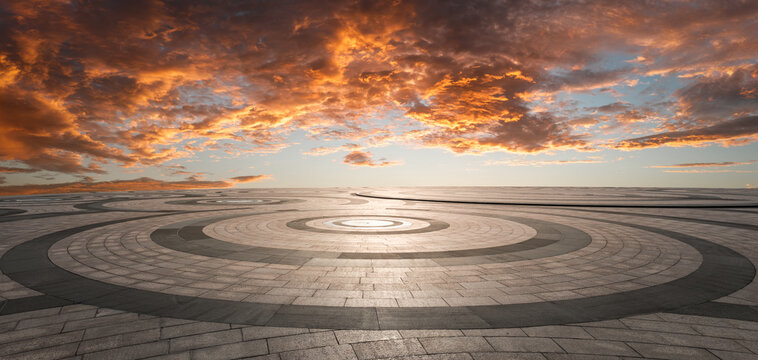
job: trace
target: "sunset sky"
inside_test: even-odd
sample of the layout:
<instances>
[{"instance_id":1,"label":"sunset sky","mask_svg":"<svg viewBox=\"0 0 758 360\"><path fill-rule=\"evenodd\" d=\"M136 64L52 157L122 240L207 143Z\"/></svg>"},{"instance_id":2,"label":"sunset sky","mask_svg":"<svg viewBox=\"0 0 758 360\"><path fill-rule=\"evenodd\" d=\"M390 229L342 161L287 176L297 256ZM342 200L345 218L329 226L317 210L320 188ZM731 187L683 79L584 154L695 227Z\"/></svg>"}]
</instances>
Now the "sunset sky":
<instances>
[{"instance_id":1,"label":"sunset sky","mask_svg":"<svg viewBox=\"0 0 758 360\"><path fill-rule=\"evenodd\" d=\"M758 2L754 1L286 1L121 1L5 0L0 3L0 194L97 190L136 190L223 187L287 187L437 185L754 187L758 185Z\"/></svg>"}]
</instances>

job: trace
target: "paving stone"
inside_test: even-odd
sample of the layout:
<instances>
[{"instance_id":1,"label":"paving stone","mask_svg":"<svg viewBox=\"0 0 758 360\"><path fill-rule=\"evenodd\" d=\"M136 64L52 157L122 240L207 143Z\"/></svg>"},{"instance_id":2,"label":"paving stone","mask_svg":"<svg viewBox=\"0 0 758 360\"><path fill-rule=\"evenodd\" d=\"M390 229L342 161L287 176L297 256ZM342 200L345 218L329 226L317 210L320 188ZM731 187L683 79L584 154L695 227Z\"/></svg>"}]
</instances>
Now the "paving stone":
<instances>
[{"instance_id":1,"label":"paving stone","mask_svg":"<svg viewBox=\"0 0 758 360\"><path fill-rule=\"evenodd\" d=\"M706 347L714 349L736 351L744 350L744 347L735 341L730 339L717 338L685 334L654 332L634 330L615 329L585 328L592 336L598 339L654 343L664 345L671 345L695 347Z\"/></svg>"},{"instance_id":2,"label":"paving stone","mask_svg":"<svg viewBox=\"0 0 758 360\"><path fill-rule=\"evenodd\" d=\"M271 327L258 326L252 327L246 327L242 328L243 340L250 340L270 338L291 335L307 333L309 329L299 328Z\"/></svg>"},{"instance_id":3,"label":"paving stone","mask_svg":"<svg viewBox=\"0 0 758 360\"><path fill-rule=\"evenodd\" d=\"M151 329L160 329L161 319L154 318L152 319L147 319L109 325L92 327L85 328L84 339L86 340L115 335L141 331Z\"/></svg>"},{"instance_id":4,"label":"paving stone","mask_svg":"<svg viewBox=\"0 0 758 360\"><path fill-rule=\"evenodd\" d=\"M182 324L174 326L162 327L160 330L160 335L162 339L166 339L197 334L213 331L227 330L231 327L228 324L203 322L191 322L193 323Z\"/></svg>"},{"instance_id":5,"label":"paving stone","mask_svg":"<svg viewBox=\"0 0 758 360\"><path fill-rule=\"evenodd\" d=\"M556 353L547 353L543 354L547 359L552 360L622 360L643 359L640 357L623 357L607 355L576 354Z\"/></svg>"},{"instance_id":6,"label":"paving stone","mask_svg":"<svg viewBox=\"0 0 758 360\"><path fill-rule=\"evenodd\" d=\"M552 339L544 338L511 337L510 337L487 337L486 340L496 351L513 352L540 352L544 353L557 352L564 352L562 348L557 345Z\"/></svg>"},{"instance_id":7,"label":"paving stone","mask_svg":"<svg viewBox=\"0 0 758 360\"><path fill-rule=\"evenodd\" d=\"M170 339L170 346L171 352L179 352L187 350L222 344L227 344L242 341L242 332L238 329L220 331L204 333L200 334L174 338Z\"/></svg>"},{"instance_id":8,"label":"paving stone","mask_svg":"<svg viewBox=\"0 0 758 360\"><path fill-rule=\"evenodd\" d=\"M522 328L523 331L530 336L539 337L557 337L566 338L589 339L594 338L582 328L574 326L544 326L540 327Z\"/></svg>"},{"instance_id":9,"label":"paving stone","mask_svg":"<svg viewBox=\"0 0 758 360\"><path fill-rule=\"evenodd\" d=\"M192 359L227 359L247 357L266 354L268 353L267 345L265 340L254 340L213 346L192 350L190 354Z\"/></svg>"},{"instance_id":10,"label":"paving stone","mask_svg":"<svg viewBox=\"0 0 758 360\"><path fill-rule=\"evenodd\" d=\"M43 336L56 334L60 333L61 329L63 328L63 324L61 323L59 324L55 324L44 326L30 328L12 331L7 332L0 334L0 344L7 343L24 339L41 337Z\"/></svg>"},{"instance_id":11,"label":"paving stone","mask_svg":"<svg viewBox=\"0 0 758 360\"><path fill-rule=\"evenodd\" d=\"M456 337L463 336L463 332L460 330L400 330L399 332L403 338L409 338L432 337Z\"/></svg>"},{"instance_id":12,"label":"paving stone","mask_svg":"<svg viewBox=\"0 0 758 360\"><path fill-rule=\"evenodd\" d=\"M662 358L676 360L680 359L684 360L695 359L717 359L719 358L706 350L697 348L665 345L634 343L629 342L628 345L635 349L641 355L648 358Z\"/></svg>"},{"instance_id":13,"label":"paving stone","mask_svg":"<svg viewBox=\"0 0 758 360\"><path fill-rule=\"evenodd\" d=\"M600 340L566 339L554 339L567 353L604 355L629 356L639 356L636 352L628 346L622 342Z\"/></svg>"},{"instance_id":14,"label":"paving stone","mask_svg":"<svg viewBox=\"0 0 758 360\"><path fill-rule=\"evenodd\" d=\"M504 328L502 329L466 329L461 331L467 336L484 336L488 337L493 336L504 336L511 337L509 336L523 337L527 336L525 332L521 329L517 328Z\"/></svg>"},{"instance_id":15,"label":"paving stone","mask_svg":"<svg viewBox=\"0 0 758 360\"><path fill-rule=\"evenodd\" d=\"M499 360L503 359L524 360L546 360L545 355L538 353L510 353L506 354L498 353L472 353L471 355L474 360Z\"/></svg>"},{"instance_id":16,"label":"paving stone","mask_svg":"<svg viewBox=\"0 0 758 360\"><path fill-rule=\"evenodd\" d=\"M635 319L621 319L622 323L631 329L642 330L647 330L661 332L670 332L691 334L695 335L699 335L699 333L689 325L668 322L660 320L654 321Z\"/></svg>"},{"instance_id":17,"label":"paving stone","mask_svg":"<svg viewBox=\"0 0 758 360\"><path fill-rule=\"evenodd\" d=\"M338 345L336 346L331 346L316 348L286 352L279 354L282 360L308 360L312 359L314 360L318 359L331 360L350 360L357 359L356 355L350 345Z\"/></svg>"},{"instance_id":18,"label":"paving stone","mask_svg":"<svg viewBox=\"0 0 758 360\"><path fill-rule=\"evenodd\" d=\"M44 317L40 317L20 320L16 328L19 329L24 329L51 324L61 323L69 321L94 317L97 311L93 309L67 313L58 315L59 314Z\"/></svg>"},{"instance_id":19,"label":"paving stone","mask_svg":"<svg viewBox=\"0 0 758 360\"><path fill-rule=\"evenodd\" d=\"M0 316L0 323L15 322L25 319L30 319L34 318L45 317L58 314L61 309L56 307L51 308L43 309L12 314L8 314Z\"/></svg>"},{"instance_id":20,"label":"paving stone","mask_svg":"<svg viewBox=\"0 0 758 360\"><path fill-rule=\"evenodd\" d=\"M416 355L399 358L405 360L472 360L471 355L464 353L456 353L454 354L443 354L421 355Z\"/></svg>"},{"instance_id":21,"label":"paving stone","mask_svg":"<svg viewBox=\"0 0 758 360\"><path fill-rule=\"evenodd\" d=\"M114 335L106 337L102 337L95 339L82 341L79 345L77 353L80 354L95 352L125 346L157 341L160 337L160 330L156 328L136 332Z\"/></svg>"},{"instance_id":22,"label":"paving stone","mask_svg":"<svg viewBox=\"0 0 758 360\"><path fill-rule=\"evenodd\" d=\"M734 352L718 350L708 350L715 355L720 359L725 360L758 360L758 354L752 354L740 352Z\"/></svg>"},{"instance_id":23,"label":"paving stone","mask_svg":"<svg viewBox=\"0 0 758 360\"><path fill-rule=\"evenodd\" d=\"M402 339L400 340L389 340L355 343L352 346L358 359L372 359L396 357L423 354L427 353L417 339Z\"/></svg>"},{"instance_id":24,"label":"paving stone","mask_svg":"<svg viewBox=\"0 0 758 360\"><path fill-rule=\"evenodd\" d=\"M758 341L758 331L754 331L742 329L727 328L721 327L712 326L696 325L692 325L695 330L704 335L708 336L748 340Z\"/></svg>"},{"instance_id":25,"label":"paving stone","mask_svg":"<svg viewBox=\"0 0 758 360\"><path fill-rule=\"evenodd\" d=\"M308 349L317 347L332 346L338 345L334 333L330 332L320 332L316 333L313 333L294 335L268 339L269 352L276 353L294 350Z\"/></svg>"},{"instance_id":26,"label":"paving stone","mask_svg":"<svg viewBox=\"0 0 758 360\"><path fill-rule=\"evenodd\" d=\"M338 342L341 344L348 344L373 341L397 339L402 338L399 332L395 330L384 331L348 330L339 330L334 332Z\"/></svg>"},{"instance_id":27,"label":"paving stone","mask_svg":"<svg viewBox=\"0 0 758 360\"><path fill-rule=\"evenodd\" d=\"M35 350L4 356L3 359L10 360L17 360L26 359L30 360L45 359L60 359L75 356L77 345L75 342L70 344L66 344Z\"/></svg>"},{"instance_id":28,"label":"paving stone","mask_svg":"<svg viewBox=\"0 0 758 360\"><path fill-rule=\"evenodd\" d=\"M64 344L77 343L82 339L83 331L76 331L67 333L37 337L15 342L3 344L0 348L0 358L12 354L13 354L31 351L38 349L51 347Z\"/></svg>"},{"instance_id":29,"label":"paving stone","mask_svg":"<svg viewBox=\"0 0 758 360\"><path fill-rule=\"evenodd\" d=\"M482 337L434 337L432 338L421 338L419 339L428 353L432 354L437 353L472 352L481 352L494 351L488 342Z\"/></svg>"},{"instance_id":30,"label":"paving stone","mask_svg":"<svg viewBox=\"0 0 758 360\"><path fill-rule=\"evenodd\" d=\"M159 342L155 342L129 346L93 353L84 354L83 359L88 360L124 360L145 358L168 353L169 345L167 341L161 341Z\"/></svg>"}]
</instances>

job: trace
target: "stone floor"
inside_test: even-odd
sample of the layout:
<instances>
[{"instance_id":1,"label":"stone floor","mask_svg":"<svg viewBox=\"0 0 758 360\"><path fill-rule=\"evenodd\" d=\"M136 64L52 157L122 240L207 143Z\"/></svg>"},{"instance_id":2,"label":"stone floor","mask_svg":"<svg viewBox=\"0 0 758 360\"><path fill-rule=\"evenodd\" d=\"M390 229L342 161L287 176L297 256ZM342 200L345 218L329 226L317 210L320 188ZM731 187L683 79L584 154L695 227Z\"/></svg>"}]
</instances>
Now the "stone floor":
<instances>
[{"instance_id":1,"label":"stone floor","mask_svg":"<svg viewBox=\"0 0 758 360\"><path fill-rule=\"evenodd\" d=\"M227 359L238 358L287 359L615 359L638 358L681 359L758 359L758 283L754 264L758 263L758 194L755 190L620 188L427 188L268 189L78 194L0 198L0 359L104 358Z\"/></svg>"}]
</instances>

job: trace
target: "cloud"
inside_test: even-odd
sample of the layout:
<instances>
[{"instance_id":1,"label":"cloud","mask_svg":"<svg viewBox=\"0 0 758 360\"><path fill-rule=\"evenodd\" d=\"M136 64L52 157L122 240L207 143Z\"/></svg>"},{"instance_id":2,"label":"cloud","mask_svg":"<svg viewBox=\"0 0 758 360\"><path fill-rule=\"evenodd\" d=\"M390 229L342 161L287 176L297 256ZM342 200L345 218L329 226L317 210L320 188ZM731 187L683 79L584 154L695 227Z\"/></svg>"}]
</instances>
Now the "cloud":
<instances>
[{"instance_id":1,"label":"cloud","mask_svg":"<svg viewBox=\"0 0 758 360\"><path fill-rule=\"evenodd\" d=\"M330 154L341 151L352 151L359 150L363 148L360 144L349 143L340 146L332 147L321 147L313 148L309 151L304 153L305 155L316 156L321 156Z\"/></svg>"},{"instance_id":2,"label":"cloud","mask_svg":"<svg viewBox=\"0 0 758 360\"><path fill-rule=\"evenodd\" d=\"M709 170L699 169L695 169L693 170L666 170L663 172L670 173L752 173L755 171L743 170Z\"/></svg>"},{"instance_id":3,"label":"cloud","mask_svg":"<svg viewBox=\"0 0 758 360\"><path fill-rule=\"evenodd\" d=\"M383 158L376 160L373 159L373 154L370 152L357 151L353 151L344 157L343 163L355 166L380 167L384 167L398 165L400 162L392 161L387 161Z\"/></svg>"},{"instance_id":4,"label":"cloud","mask_svg":"<svg viewBox=\"0 0 758 360\"><path fill-rule=\"evenodd\" d=\"M700 146L712 143L719 143L725 146L743 144L758 140L758 116L751 116L731 120L723 121L714 125L695 129L678 131L666 132L642 137L623 140L611 145L615 149L629 150L665 146L672 146L676 147L687 146Z\"/></svg>"},{"instance_id":5,"label":"cloud","mask_svg":"<svg viewBox=\"0 0 758 360\"><path fill-rule=\"evenodd\" d=\"M85 181L35 185L9 186L0 186L0 195L20 195L54 193L93 192L136 191L179 190L221 188L228 188L240 182L248 182L262 180L269 177L266 175L257 175L253 176L242 176L230 179L229 181L201 181L197 180L175 181L166 181L158 180L146 177L130 180L120 180L96 182Z\"/></svg>"},{"instance_id":6,"label":"cloud","mask_svg":"<svg viewBox=\"0 0 758 360\"><path fill-rule=\"evenodd\" d=\"M232 182L237 183L245 183L262 181L264 180L271 179L271 176L267 175L254 175L250 176L239 176L228 179Z\"/></svg>"},{"instance_id":7,"label":"cloud","mask_svg":"<svg viewBox=\"0 0 758 360\"><path fill-rule=\"evenodd\" d=\"M598 159L582 159L578 160L538 160L534 161L522 160L488 161L484 163L488 166L496 165L519 166L523 166L538 167L556 165L565 165L586 164L590 164L605 163L606 161Z\"/></svg>"},{"instance_id":8,"label":"cloud","mask_svg":"<svg viewBox=\"0 0 758 360\"><path fill-rule=\"evenodd\" d=\"M755 161L743 161L741 162L717 162L695 163L685 163L669 165L661 165L649 166L652 168L678 168L701 167L729 167L734 166L747 165L755 163Z\"/></svg>"},{"instance_id":9,"label":"cloud","mask_svg":"<svg viewBox=\"0 0 758 360\"><path fill-rule=\"evenodd\" d=\"M0 173L31 173L41 171L38 169L24 168L8 167L4 167L0 166Z\"/></svg>"},{"instance_id":10,"label":"cloud","mask_svg":"<svg viewBox=\"0 0 758 360\"><path fill-rule=\"evenodd\" d=\"M102 142L93 139L78 128L72 115L58 103L44 98L36 94L19 90L0 89L0 109L3 113L0 119L0 160L14 160L22 162L34 168L67 173L104 173L96 163L82 165L82 155L87 156L99 162L111 159L126 164L134 163L133 159L124 154L120 149L112 149Z\"/></svg>"},{"instance_id":11,"label":"cloud","mask_svg":"<svg viewBox=\"0 0 758 360\"><path fill-rule=\"evenodd\" d=\"M124 167L155 166L192 157L200 151L213 151L216 156L277 152L294 143L289 136L302 130L317 140L340 140L369 147L401 140L410 146L442 147L458 153L591 150L596 139L605 136L586 116L568 116L559 108L544 111L560 93L606 91L615 86L632 84L645 75L682 76L682 88L675 93L681 112L665 125L670 133L714 126L720 120L755 116L755 63L758 5L754 2L641 2L393 1L305 1L202 4L149 0L76 3L7 0L0 7L0 134L0 160L16 160L31 168L71 174L103 174L109 163ZM621 124L658 124L658 111L619 101L615 109L598 107L596 111ZM656 146L654 140L615 142L626 148ZM608 54L637 60L609 65ZM334 150L317 146L310 155ZM700 144L685 139L680 145Z\"/></svg>"},{"instance_id":12,"label":"cloud","mask_svg":"<svg viewBox=\"0 0 758 360\"><path fill-rule=\"evenodd\" d=\"M720 76L700 76L692 83L677 90L674 94L678 99L682 114L679 116L691 119L694 123L709 124L727 118L754 114L758 114L758 63L748 66L740 67Z\"/></svg>"}]
</instances>

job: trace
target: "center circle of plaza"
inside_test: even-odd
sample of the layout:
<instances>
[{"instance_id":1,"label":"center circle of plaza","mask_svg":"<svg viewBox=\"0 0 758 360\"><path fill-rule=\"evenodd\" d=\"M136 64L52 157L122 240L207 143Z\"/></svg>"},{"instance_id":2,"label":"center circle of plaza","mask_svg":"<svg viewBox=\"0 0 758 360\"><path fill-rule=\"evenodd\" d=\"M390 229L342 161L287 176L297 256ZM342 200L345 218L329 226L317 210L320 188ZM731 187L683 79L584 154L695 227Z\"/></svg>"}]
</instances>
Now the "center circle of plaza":
<instances>
[{"instance_id":1,"label":"center circle of plaza","mask_svg":"<svg viewBox=\"0 0 758 360\"><path fill-rule=\"evenodd\" d=\"M435 214L434 218L430 218L428 213L420 212L384 210L385 215L365 214L342 211L330 211L333 215L317 216L325 213L321 211L288 211L235 217L203 225L202 231L209 237L230 243L298 250L353 252L395 252L446 251L499 246L520 243L533 237L537 232L529 226L508 220L461 214Z\"/></svg>"},{"instance_id":2,"label":"center circle of plaza","mask_svg":"<svg viewBox=\"0 0 758 360\"><path fill-rule=\"evenodd\" d=\"M422 204L394 199L367 199L327 193L283 193L280 199L272 192L260 197L217 196L202 204L202 196L128 197L99 198L81 201L89 216L71 215L71 222L51 231L42 230L4 253L0 265L6 277L44 296L157 316L258 325L358 329L401 329L423 327L446 329L548 325L617 318L692 305L742 292L756 273L751 261L719 240L722 233L708 222L697 223L697 232L675 222L676 216L617 210L475 205ZM645 221L655 215L664 220Z\"/></svg>"},{"instance_id":3,"label":"center circle of plaza","mask_svg":"<svg viewBox=\"0 0 758 360\"><path fill-rule=\"evenodd\" d=\"M333 220L324 223L329 227L342 228L355 228L369 230L397 228L403 228L411 225L411 222L407 221L383 220L364 219L358 218L359 219L343 220Z\"/></svg>"}]
</instances>

